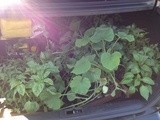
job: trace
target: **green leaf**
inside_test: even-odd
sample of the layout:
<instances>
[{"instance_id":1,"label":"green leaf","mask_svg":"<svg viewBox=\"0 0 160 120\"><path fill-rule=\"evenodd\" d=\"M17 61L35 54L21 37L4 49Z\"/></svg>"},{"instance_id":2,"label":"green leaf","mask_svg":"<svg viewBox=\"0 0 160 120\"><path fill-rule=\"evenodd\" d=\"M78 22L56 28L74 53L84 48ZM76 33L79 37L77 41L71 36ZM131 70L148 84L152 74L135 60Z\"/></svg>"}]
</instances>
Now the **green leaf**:
<instances>
[{"instance_id":1,"label":"green leaf","mask_svg":"<svg viewBox=\"0 0 160 120\"><path fill-rule=\"evenodd\" d=\"M112 54L108 53L104 52L106 53L102 53L101 58L101 62L103 66L104 67L109 70L112 71L116 69L116 67L117 69L120 63L120 59L122 56L120 52L115 52Z\"/></svg>"},{"instance_id":2,"label":"green leaf","mask_svg":"<svg viewBox=\"0 0 160 120\"><path fill-rule=\"evenodd\" d=\"M39 109L39 104L37 102L33 102L29 101L25 103L24 108L25 109L27 113L33 113L38 111Z\"/></svg>"},{"instance_id":3,"label":"green leaf","mask_svg":"<svg viewBox=\"0 0 160 120\"><path fill-rule=\"evenodd\" d=\"M65 89L65 82L63 80L59 79L56 79L58 80L54 80L56 81L54 82L56 90L62 93Z\"/></svg>"},{"instance_id":4,"label":"green leaf","mask_svg":"<svg viewBox=\"0 0 160 120\"><path fill-rule=\"evenodd\" d=\"M52 94L46 90L43 90L40 94L39 96L40 100L44 101L50 99L50 96L51 98Z\"/></svg>"},{"instance_id":5,"label":"green leaf","mask_svg":"<svg viewBox=\"0 0 160 120\"><path fill-rule=\"evenodd\" d=\"M74 101L76 98L76 94L71 92L70 90L67 94L67 99L70 101Z\"/></svg>"},{"instance_id":6,"label":"green leaf","mask_svg":"<svg viewBox=\"0 0 160 120\"><path fill-rule=\"evenodd\" d=\"M148 77L144 77L142 80L143 82L150 85L154 85L155 84L153 80L152 79Z\"/></svg>"},{"instance_id":7,"label":"green leaf","mask_svg":"<svg viewBox=\"0 0 160 120\"><path fill-rule=\"evenodd\" d=\"M85 73L91 68L91 64L89 60L87 58L83 57L78 61L77 61L75 65L73 71L72 69L72 73L76 74L77 75Z\"/></svg>"},{"instance_id":8,"label":"green leaf","mask_svg":"<svg viewBox=\"0 0 160 120\"><path fill-rule=\"evenodd\" d=\"M96 55L95 54L89 55L83 56L91 62L93 62L95 59Z\"/></svg>"},{"instance_id":9,"label":"green leaf","mask_svg":"<svg viewBox=\"0 0 160 120\"><path fill-rule=\"evenodd\" d=\"M130 86L129 88L129 92L130 94L134 94L136 91L136 90L135 86Z\"/></svg>"},{"instance_id":10,"label":"green leaf","mask_svg":"<svg viewBox=\"0 0 160 120\"><path fill-rule=\"evenodd\" d=\"M124 78L121 82L121 84L126 84L126 85L131 83L133 80L132 78Z\"/></svg>"},{"instance_id":11,"label":"green leaf","mask_svg":"<svg viewBox=\"0 0 160 120\"><path fill-rule=\"evenodd\" d=\"M48 108L49 107L51 109L55 110L59 110L61 108L62 104L62 102L60 98L58 97L60 96L55 96L57 95L53 96L49 99L44 101Z\"/></svg>"},{"instance_id":12,"label":"green leaf","mask_svg":"<svg viewBox=\"0 0 160 120\"><path fill-rule=\"evenodd\" d=\"M47 78L43 80L45 81L43 82L50 84L48 85L53 85L53 80L49 78Z\"/></svg>"},{"instance_id":13,"label":"green leaf","mask_svg":"<svg viewBox=\"0 0 160 120\"><path fill-rule=\"evenodd\" d=\"M151 74L152 74L152 70L149 66L145 65L144 65L141 67L142 69L143 70L150 73Z\"/></svg>"},{"instance_id":14,"label":"green leaf","mask_svg":"<svg viewBox=\"0 0 160 120\"><path fill-rule=\"evenodd\" d=\"M138 79L134 79L134 85L135 87L140 85L141 83L140 79L136 78Z\"/></svg>"},{"instance_id":15,"label":"green leaf","mask_svg":"<svg viewBox=\"0 0 160 120\"><path fill-rule=\"evenodd\" d=\"M10 83L9 83L11 87L12 90L14 88L23 82L18 81L20 80L14 80L13 77L10 81Z\"/></svg>"},{"instance_id":16,"label":"green leaf","mask_svg":"<svg viewBox=\"0 0 160 120\"><path fill-rule=\"evenodd\" d=\"M86 95L87 94L90 87L91 87L91 83L89 79L87 78L82 78L81 76L78 76L74 77L71 81L70 85L72 92L77 93L82 95Z\"/></svg>"},{"instance_id":17,"label":"green leaf","mask_svg":"<svg viewBox=\"0 0 160 120\"><path fill-rule=\"evenodd\" d=\"M135 41L135 39L133 35L128 34L125 32L118 32L118 37L123 40L128 40L126 41L131 42Z\"/></svg>"},{"instance_id":18,"label":"green leaf","mask_svg":"<svg viewBox=\"0 0 160 120\"><path fill-rule=\"evenodd\" d=\"M142 63L148 59L148 56L140 54L136 52L133 52L133 56L135 60Z\"/></svg>"},{"instance_id":19,"label":"green leaf","mask_svg":"<svg viewBox=\"0 0 160 120\"><path fill-rule=\"evenodd\" d=\"M94 82L100 79L101 74L101 70L97 68L94 68L90 70L83 76L87 78L92 82Z\"/></svg>"},{"instance_id":20,"label":"green leaf","mask_svg":"<svg viewBox=\"0 0 160 120\"><path fill-rule=\"evenodd\" d=\"M23 96L24 96L25 92L25 86L22 84L21 84L17 86L16 89L19 94Z\"/></svg>"},{"instance_id":21,"label":"green leaf","mask_svg":"<svg viewBox=\"0 0 160 120\"><path fill-rule=\"evenodd\" d=\"M126 79L130 79L131 77L131 80L134 76L134 74L130 72L128 72L124 74L124 78Z\"/></svg>"},{"instance_id":22,"label":"green leaf","mask_svg":"<svg viewBox=\"0 0 160 120\"><path fill-rule=\"evenodd\" d=\"M152 86L148 85L147 86L151 95L153 93L152 88Z\"/></svg>"},{"instance_id":23,"label":"green leaf","mask_svg":"<svg viewBox=\"0 0 160 120\"><path fill-rule=\"evenodd\" d=\"M105 27L99 27L97 28L96 29L96 30L94 34L91 38L91 40L93 43L97 43L103 40L110 42L114 40L115 35L113 29L110 27L105 28L107 27L103 28Z\"/></svg>"},{"instance_id":24,"label":"green leaf","mask_svg":"<svg viewBox=\"0 0 160 120\"><path fill-rule=\"evenodd\" d=\"M32 91L37 98L39 95L43 90L45 85L43 84L45 83L35 82L33 86Z\"/></svg>"},{"instance_id":25,"label":"green leaf","mask_svg":"<svg viewBox=\"0 0 160 120\"><path fill-rule=\"evenodd\" d=\"M75 46L80 48L81 47L86 46L90 41L90 39L88 38L84 38L80 39L77 39L75 43Z\"/></svg>"},{"instance_id":26,"label":"green leaf","mask_svg":"<svg viewBox=\"0 0 160 120\"><path fill-rule=\"evenodd\" d=\"M133 74L137 74L141 72L139 67L136 63L134 67L133 65L133 69L132 67L131 71Z\"/></svg>"},{"instance_id":27,"label":"green leaf","mask_svg":"<svg viewBox=\"0 0 160 120\"><path fill-rule=\"evenodd\" d=\"M43 65L47 67L47 70L51 71L49 72L59 73L59 67L55 66L53 62L49 62L46 64Z\"/></svg>"},{"instance_id":28,"label":"green leaf","mask_svg":"<svg viewBox=\"0 0 160 120\"><path fill-rule=\"evenodd\" d=\"M47 78L50 74L51 72L50 71L46 71L43 75L43 78Z\"/></svg>"},{"instance_id":29,"label":"green leaf","mask_svg":"<svg viewBox=\"0 0 160 120\"><path fill-rule=\"evenodd\" d=\"M151 66L155 66L156 62L155 64L155 60L151 59L148 59L145 61L146 65Z\"/></svg>"},{"instance_id":30,"label":"green leaf","mask_svg":"<svg viewBox=\"0 0 160 120\"><path fill-rule=\"evenodd\" d=\"M96 29L93 27L85 31L84 36L86 38L87 38L91 37L94 33Z\"/></svg>"},{"instance_id":31,"label":"green leaf","mask_svg":"<svg viewBox=\"0 0 160 120\"><path fill-rule=\"evenodd\" d=\"M147 100L148 100L150 91L149 90L147 86L142 85L140 88L140 92L141 96Z\"/></svg>"}]
</instances>

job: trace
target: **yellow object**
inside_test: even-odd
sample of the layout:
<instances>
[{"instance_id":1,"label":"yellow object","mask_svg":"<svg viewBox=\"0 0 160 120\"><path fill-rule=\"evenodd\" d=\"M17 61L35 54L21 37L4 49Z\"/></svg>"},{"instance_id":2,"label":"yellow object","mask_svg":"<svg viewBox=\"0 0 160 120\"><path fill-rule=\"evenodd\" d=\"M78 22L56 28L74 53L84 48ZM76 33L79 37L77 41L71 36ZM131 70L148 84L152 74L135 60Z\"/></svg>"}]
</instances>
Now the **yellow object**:
<instances>
[{"instance_id":1,"label":"yellow object","mask_svg":"<svg viewBox=\"0 0 160 120\"><path fill-rule=\"evenodd\" d=\"M23 44L24 45L18 48L20 49L28 49L29 47L27 43Z\"/></svg>"},{"instance_id":2,"label":"yellow object","mask_svg":"<svg viewBox=\"0 0 160 120\"><path fill-rule=\"evenodd\" d=\"M0 24L1 24L0 26L2 37L3 38L9 39L12 38L17 38L26 37L30 37L32 34L32 21L28 19L1 19Z\"/></svg>"}]
</instances>

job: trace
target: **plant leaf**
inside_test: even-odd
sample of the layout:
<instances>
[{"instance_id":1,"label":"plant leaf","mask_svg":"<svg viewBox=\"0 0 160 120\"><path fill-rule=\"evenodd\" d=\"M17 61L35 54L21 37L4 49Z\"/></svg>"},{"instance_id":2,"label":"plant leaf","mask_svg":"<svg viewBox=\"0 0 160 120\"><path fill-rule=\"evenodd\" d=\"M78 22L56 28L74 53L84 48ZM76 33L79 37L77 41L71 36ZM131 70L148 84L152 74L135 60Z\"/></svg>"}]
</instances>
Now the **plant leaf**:
<instances>
[{"instance_id":1,"label":"plant leaf","mask_svg":"<svg viewBox=\"0 0 160 120\"><path fill-rule=\"evenodd\" d=\"M49 78L47 78L43 80L45 81L43 82L50 84L48 85L53 85L53 80Z\"/></svg>"},{"instance_id":2,"label":"plant leaf","mask_svg":"<svg viewBox=\"0 0 160 120\"><path fill-rule=\"evenodd\" d=\"M37 102L33 102L29 101L25 103L24 108L25 109L27 113L31 113L35 112L39 110L39 104Z\"/></svg>"},{"instance_id":3,"label":"plant leaf","mask_svg":"<svg viewBox=\"0 0 160 120\"><path fill-rule=\"evenodd\" d=\"M130 86L129 88L129 92L130 94L134 94L136 91L136 90L135 86Z\"/></svg>"},{"instance_id":4,"label":"plant leaf","mask_svg":"<svg viewBox=\"0 0 160 120\"><path fill-rule=\"evenodd\" d=\"M125 32L118 32L118 37L122 39L123 40L128 40L126 41L131 42L135 41L135 39L133 35L129 34L128 34Z\"/></svg>"},{"instance_id":5,"label":"plant leaf","mask_svg":"<svg viewBox=\"0 0 160 120\"><path fill-rule=\"evenodd\" d=\"M96 29L93 27L85 31L84 36L86 38L87 38L91 37L94 33Z\"/></svg>"},{"instance_id":6,"label":"plant leaf","mask_svg":"<svg viewBox=\"0 0 160 120\"><path fill-rule=\"evenodd\" d=\"M87 58L83 57L78 61L77 61L75 65L73 71L72 69L72 73L76 74L77 75L85 73L91 68L91 64L89 60Z\"/></svg>"},{"instance_id":7,"label":"plant leaf","mask_svg":"<svg viewBox=\"0 0 160 120\"><path fill-rule=\"evenodd\" d=\"M21 84L17 86L16 89L19 94L23 96L24 96L25 92L25 86L22 84Z\"/></svg>"},{"instance_id":8,"label":"plant leaf","mask_svg":"<svg viewBox=\"0 0 160 120\"><path fill-rule=\"evenodd\" d=\"M148 77L144 77L142 80L143 82L150 85L154 85L155 84L153 80L152 79Z\"/></svg>"},{"instance_id":9,"label":"plant leaf","mask_svg":"<svg viewBox=\"0 0 160 120\"><path fill-rule=\"evenodd\" d=\"M62 104L62 102L60 98L58 97L60 96L55 96L57 95L51 97L51 98L44 101L48 108L49 107L51 109L55 110L59 110L61 108Z\"/></svg>"},{"instance_id":10,"label":"plant leaf","mask_svg":"<svg viewBox=\"0 0 160 120\"><path fill-rule=\"evenodd\" d=\"M112 71L116 69L116 67L117 69L120 63L120 59L122 56L120 52L115 52L112 54L105 52L106 53L102 53L101 58L101 62L103 66L104 67L109 70Z\"/></svg>"},{"instance_id":11,"label":"plant leaf","mask_svg":"<svg viewBox=\"0 0 160 120\"><path fill-rule=\"evenodd\" d=\"M75 46L80 48L81 47L85 46L90 42L90 38L83 38L81 39L77 39L75 43Z\"/></svg>"},{"instance_id":12,"label":"plant leaf","mask_svg":"<svg viewBox=\"0 0 160 120\"><path fill-rule=\"evenodd\" d=\"M93 43L97 43L103 40L110 42L114 40L115 35L113 29L110 27L105 28L107 27L98 27L95 32L93 36L92 35L91 40Z\"/></svg>"},{"instance_id":13,"label":"plant leaf","mask_svg":"<svg viewBox=\"0 0 160 120\"><path fill-rule=\"evenodd\" d=\"M87 78L92 82L94 82L100 79L101 74L101 70L97 68L94 68L90 70L83 76Z\"/></svg>"},{"instance_id":14,"label":"plant leaf","mask_svg":"<svg viewBox=\"0 0 160 120\"><path fill-rule=\"evenodd\" d=\"M45 85L43 84L45 83L35 82L33 86L32 91L37 98L39 95L43 90Z\"/></svg>"},{"instance_id":15,"label":"plant leaf","mask_svg":"<svg viewBox=\"0 0 160 120\"><path fill-rule=\"evenodd\" d=\"M82 95L86 95L87 94L89 89L91 86L90 80L87 78L82 78L81 76L77 76L73 78L70 84L70 85L72 92L77 93Z\"/></svg>"},{"instance_id":16,"label":"plant leaf","mask_svg":"<svg viewBox=\"0 0 160 120\"><path fill-rule=\"evenodd\" d=\"M70 91L67 93L67 99L70 101L74 101L76 98L76 94Z\"/></svg>"},{"instance_id":17,"label":"plant leaf","mask_svg":"<svg viewBox=\"0 0 160 120\"><path fill-rule=\"evenodd\" d=\"M147 86L142 85L140 88L140 92L141 96L147 100L148 100L150 91L149 90Z\"/></svg>"}]
</instances>

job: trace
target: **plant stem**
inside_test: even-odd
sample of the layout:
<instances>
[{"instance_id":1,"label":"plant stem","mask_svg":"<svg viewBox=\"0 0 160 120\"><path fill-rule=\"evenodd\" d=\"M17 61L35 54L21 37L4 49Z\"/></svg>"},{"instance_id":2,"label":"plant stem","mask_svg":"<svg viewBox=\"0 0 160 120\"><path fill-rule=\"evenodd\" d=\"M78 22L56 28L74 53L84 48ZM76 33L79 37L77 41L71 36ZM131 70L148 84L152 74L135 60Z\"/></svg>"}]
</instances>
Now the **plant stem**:
<instances>
[{"instance_id":1,"label":"plant stem","mask_svg":"<svg viewBox=\"0 0 160 120\"><path fill-rule=\"evenodd\" d=\"M106 46L106 42L105 44L104 40L102 40L103 47L103 51L106 52L106 47L105 49Z\"/></svg>"},{"instance_id":2,"label":"plant stem","mask_svg":"<svg viewBox=\"0 0 160 120\"><path fill-rule=\"evenodd\" d=\"M75 104L65 107L60 110L62 110L74 107L82 104L85 103L91 99L95 94L95 93L94 91L90 97L85 99L85 100Z\"/></svg>"},{"instance_id":3,"label":"plant stem","mask_svg":"<svg viewBox=\"0 0 160 120\"><path fill-rule=\"evenodd\" d=\"M107 49L111 51L112 51L115 46L119 40L121 38L117 38L117 39L110 49Z\"/></svg>"}]
</instances>

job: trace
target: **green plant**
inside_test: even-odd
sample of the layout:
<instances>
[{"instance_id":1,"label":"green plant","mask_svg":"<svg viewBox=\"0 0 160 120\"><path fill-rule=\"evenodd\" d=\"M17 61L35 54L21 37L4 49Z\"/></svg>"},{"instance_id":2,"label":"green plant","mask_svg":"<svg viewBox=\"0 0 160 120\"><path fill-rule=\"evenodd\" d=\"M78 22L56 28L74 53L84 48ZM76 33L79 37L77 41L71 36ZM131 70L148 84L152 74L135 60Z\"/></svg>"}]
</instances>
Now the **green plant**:
<instances>
[{"instance_id":1,"label":"green plant","mask_svg":"<svg viewBox=\"0 0 160 120\"><path fill-rule=\"evenodd\" d=\"M137 91L139 91L142 97L144 97L147 101L149 97L149 94L152 94L152 87L155 83L153 79L152 80L154 73L158 74L159 70L159 60L158 62L159 57L156 55L159 54L159 49L158 51L157 45L151 45L149 46L144 46L141 50L137 50L131 51L132 55L132 56L126 66L126 73L125 73L122 81L120 82L123 84L127 84L125 85L129 86L129 92L133 94L134 93Z\"/></svg>"},{"instance_id":2,"label":"green plant","mask_svg":"<svg viewBox=\"0 0 160 120\"><path fill-rule=\"evenodd\" d=\"M51 50L48 45L45 51L38 54L34 54L27 52L20 58L4 59L0 66L0 74L1 88L0 90L1 96L6 98L5 106L12 108L14 112L26 112L30 113L42 110L46 111L51 110L57 110L84 105L102 96L116 96L120 92L132 94L138 92L147 100L152 91L152 87L155 83L153 76L159 72L159 63L160 53L157 45L149 45L145 36L146 32L133 25L121 28L116 27L109 24L107 25L102 25L98 27L93 27L87 30L82 34L74 36L77 39L62 47L62 49L58 51ZM73 25L71 26L77 30L79 26Z\"/></svg>"}]
</instances>

